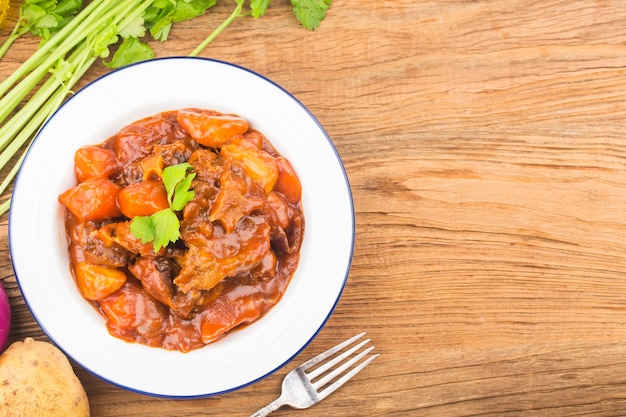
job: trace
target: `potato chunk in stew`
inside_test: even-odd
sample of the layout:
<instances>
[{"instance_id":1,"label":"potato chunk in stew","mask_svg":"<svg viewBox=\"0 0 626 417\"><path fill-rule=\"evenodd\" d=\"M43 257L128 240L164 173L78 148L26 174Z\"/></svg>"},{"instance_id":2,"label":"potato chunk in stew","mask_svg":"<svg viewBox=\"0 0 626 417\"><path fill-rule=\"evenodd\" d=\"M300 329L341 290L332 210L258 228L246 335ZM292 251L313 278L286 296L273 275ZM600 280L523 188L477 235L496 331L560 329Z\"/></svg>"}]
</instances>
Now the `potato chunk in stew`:
<instances>
[{"instance_id":1,"label":"potato chunk in stew","mask_svg":"<svg viewBox=\"0 0 626 417\"><path fill-rule=\"evenodd\" d=\"M76 151L75 168L77 184L59 196L59 202L66 207L65 224L69 245L71 269L79 292L104 316L109 334L127 341L165 349L186 352L216 341L235 329L258 320L280 300L298 265L300 248L304 234L304 218L301 202L301 185L294 169L261 132L254 130L244 118L207 109L190 108L162 112L132 123L101 143L84 147ZM166 244L156 244L167 233Z\"/></svg>"}]
</instances>

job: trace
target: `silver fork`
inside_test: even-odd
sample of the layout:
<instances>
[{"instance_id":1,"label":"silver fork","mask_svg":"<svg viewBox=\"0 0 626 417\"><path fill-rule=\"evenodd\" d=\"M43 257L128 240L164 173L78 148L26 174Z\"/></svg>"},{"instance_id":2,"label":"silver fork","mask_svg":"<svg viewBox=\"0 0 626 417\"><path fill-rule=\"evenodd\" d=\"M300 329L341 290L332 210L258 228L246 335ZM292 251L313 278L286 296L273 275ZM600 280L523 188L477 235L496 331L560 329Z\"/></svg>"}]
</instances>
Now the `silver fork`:
<instances>
[{"instance_id":1,"label":"silver fork","mask_svg":"<svg viewBox=\"0 0 626 417\"><path fill-rule=\"evenodd\" d=\"M369 355L364 361L357 363L373 350L374 346L369 347L357 354L358 350L371 341L366 339L331 359L331 357L357 341L366 334L363 332L345 341L309 360L288 373L283 380L281 395L275 400L251 415L250 417L265 417L283 406L288 405L297 409L305 409L317 404L344 384L380 355L378 354ZM325 360L329 360L318 367L314 367ZM333 369L336 365L341 363L341 365Z\"/></svg>"}]
</instances>

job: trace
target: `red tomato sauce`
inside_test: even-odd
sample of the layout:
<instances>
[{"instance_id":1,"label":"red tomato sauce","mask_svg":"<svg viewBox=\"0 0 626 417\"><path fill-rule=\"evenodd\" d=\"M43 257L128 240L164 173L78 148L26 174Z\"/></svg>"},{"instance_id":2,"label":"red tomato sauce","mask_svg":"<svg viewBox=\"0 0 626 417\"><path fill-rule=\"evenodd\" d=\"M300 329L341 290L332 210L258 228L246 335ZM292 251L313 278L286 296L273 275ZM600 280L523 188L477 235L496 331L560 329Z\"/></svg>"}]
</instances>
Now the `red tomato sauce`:
<instances>
[{"instance_id":1,"label":"red tomato sauce","mask_svg":"<svg viewBox=\"0 0 626 417\"><path fill-rule=\"evenodd\" d=\"M258 320L281 299L297 267L304 229L300 181L288 161L280 155L264 135L250 127L246 120L236 115L226 115L215 111L195 108L167 111L134 122L100 144L83 147L75 153L76 185L59 196L59 202L66 207L65 224L69 245L70 267L79 291L104 317L109 334L124 340L186 353L222 338L229 332ZM170 206L162 178L164 168L188 162L194 175L190 188L194 196L176 215L179 221L179 238L156 251L152 242L141 240L130 231L134 216L149 216Z\"/></svg>"}]
</instances>

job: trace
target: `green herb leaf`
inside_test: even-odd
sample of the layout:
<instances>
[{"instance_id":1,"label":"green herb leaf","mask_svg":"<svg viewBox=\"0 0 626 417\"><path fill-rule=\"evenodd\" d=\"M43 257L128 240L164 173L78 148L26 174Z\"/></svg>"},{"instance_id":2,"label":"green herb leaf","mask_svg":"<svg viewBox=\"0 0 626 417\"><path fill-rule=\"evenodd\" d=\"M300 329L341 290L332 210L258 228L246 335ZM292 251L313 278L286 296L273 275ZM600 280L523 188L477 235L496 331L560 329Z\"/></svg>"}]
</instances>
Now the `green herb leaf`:
<instances>
[{"instance_id":1,"label":"green herb leaf","mask_svg":"<svg viewBox=\"0 0 626 417\"><path fill-rule=\"evenodd\" d=\"M189 190L192 181L196 175L195 173L190 173L192 174L187 175L183 180L176 185L173 198L171 204L171 208L176 211L181 211L188 202L194 198L194 190Z\"/></svg>"},{"instance_id":2,"label":"green herb leaf","mask_svg":"<svg viewBox=\"0 0 626 417\"><path fill-rule=\"evenodd\" d=\"M36 35L41 37L43 41L49 40L53 34L57 32L67 24L79 10L82 5L82 0L63 0L57 3L57 0L25 0L20 7L20 17L17 26L24 28L21 30L27 30Z\"/></svg>"},{"instance_id":3,"label":"green herb leaf","mask_svg":"<svg viewBox=\"0 0 626 417\"><path fill-rule=\"evenodd\" d=\"M173 21L174 23L195 18L204 14L206 10L212 7L216 4L217 0L178 0L176 8L173 17Z\"/></svg>"},{"instance_id":4,"label":"green herb leaf","mask_svg":"<svg viewBox=\"0 0 626 417\"><path fill-rule=\"evenodd\" d=\"M94 55L104 59L110 55L109 46L118 42L118 28L113 22L108 22L101 26L97 31L87 38L87 41Z\"/></svg>"},{"instance_id":5,"label":"green herb leaf","mask_svg":"<svg viewBox=\"0 0 626 417\"><path fill-rule=\"evenodd\" d=\"M177 216L171 208L166 208L155 213L150 216L138 216L134 217L129 226L132 234L144 244L152 242L155 253L162 248L167 246L170 242L176 242L180 237L180 223Z\"/></svg>"},{"instance_id":6,"label":"green herb leaf","mask_svg":"<svg viewBox=\"0 0 626 417\"><path fill-rule=\"evenodd\" d=\"M173 203L173 199L176 187L179 183L185 179L186 174L188 170L192 169L192 166L188 163L183 163L175 165L169 166L164 169L162 175L163 182L166 189L168 200L171 208Z\"/></svg>"},{"instance_id":7,"label":"green herb leaf","mask_svg":"<svg viewBox=\"0 0 626 417\"><path fill-rule=\"evenodd\" d=\"M132 20L128 22L127 26L120 30L120 35L124 38L132 37L139 38L143 37L145 35L146 31L144 18L141 15Z\"/></svg>"},{"instance_id":8,"label":"green herb leaf","mask_svg":"<svg viewBox=\"0 0 626 417\"><path fill-rule=\"evenodd\" d=\"M176 242L180 236L180 223L176 215L173 210L168 208L154 213L151 217L155 228L154 247L154 251L157 252L163 247L167 246L171 242Z\"/></svg>"},{"instance_id":9,"label":"green herb leaf","mask_svg":"<svg viewBox=\"0 0 626 417\"><path fill-rule=\"evenodd\" d=\"M331 0L291 0L291 4L295 15L299 22L308 30L313 30L319 26L331 4Z\"/></svg>"},{"instance_id":10,"label":"green herb leaf","mask_svg":"<svg viewBox=\"0 0 626 417\"><path fill-rule=\"evenodd\" d=\"M149 216L137 216L131 221L130 228L131 233L143 243L153 242L153 246L155 253L170 243L176 242L180 237L180 222L175 211L181 211L187 203L194 198L194 192L190 189L192 181L196 175L194 172L186 173L193 168L188 162L175 165L169 166L164 169L162 175L163 182L167 192L168 200L170 207L159 211Z\"/></svg>"},{"instance_id":11,"label":"green herb leaf","mask_svg":"<svg viewBox=\"0 0 626 417\"><path fill-rule=\"evenodd\" d=\"M251 0L250 5L251 13L253 17L253 18L257 19L262 16L264 16L267 9L270 3L270 0Z\"/></svg>"},{"instance_id":12,"label":"green herb leaf","mask_svg":"<svg viewBox=\"0 0 626 417\"><path fill-rule=\"evenodd\" d=\"M153 49L148 45L142 42L137 37L127 37L129 38L124 38L111 60L107 62L103 62L108 68L120 68L130 64L154 58L155 55Z\"/></svg>"},{"instance_id":13,"label":"green herb leaf","mask_svg":"<svg viewBox=\"0 0 626 417\"><path fill-rule=\"evenodd\" d=\"M155 40L165 41L168 37L173 22L173 18L176 8L177 0L155 0L144 15L146 21L146 25L149 29L152 36Z\"/></svg>"},{"instance_id":14,"label":"green herb leaf","mask_svg":"<svg viewBox=\"0 0 626 417\"><path fill-rule=\"evenodd\" d=\"M61 84L70 79L73 74L73 72L70 64L67 60L63 59L59 59L55 65L49 70L54 76Z\"/></svg>"},{"instance_id":15,"label":"green herb leaf","mask_svg":"<svg viewBox=\"0 0 626 417\"><path fill-rule=\"evenodd\" d=\"M135 216L131 222L129 227L132 234L137 238L144 244L154 241L156 233L155 226L151 216Z\"/></svg>"}]
</instances>

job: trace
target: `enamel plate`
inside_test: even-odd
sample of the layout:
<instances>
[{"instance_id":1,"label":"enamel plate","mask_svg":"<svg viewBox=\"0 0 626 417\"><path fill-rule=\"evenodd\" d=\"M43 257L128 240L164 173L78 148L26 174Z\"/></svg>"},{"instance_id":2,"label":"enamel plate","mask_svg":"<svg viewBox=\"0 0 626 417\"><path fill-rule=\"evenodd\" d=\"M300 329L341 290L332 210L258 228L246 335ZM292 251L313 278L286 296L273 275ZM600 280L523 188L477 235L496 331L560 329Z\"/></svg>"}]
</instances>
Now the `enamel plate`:
<instances>
[{"instance_id":1,"label":"enamel plate","mask_svg":"<svg viewBox=\"0 0 626 417\"><path fill-rule=\"evenodd\" d=\"M10 251L16 276L25 300L38 323L53 342L78 364L106 381L129 390L151 395L178 398L195 398L233 391L266 377L287 363L305 347L321 329L334 309L346 282L353 253L354 233L354 212L349 183L342 163L329 137L317 120L295 97L268 79L242 67L209 59L181 57L147 61L112 72L98 79L70 98L43 127L28 152L15 184L9 222ZM238 114L247 119L253 127L265 134L278 151L290 161L301 181L305 228L300 263L282 300L260 320L198 350L182 353L125 342L109 335L103 318L79 293L70 273L62 207L56 198L75 183L72 158L79 147L102 142L130 123L162 111L197 107Z\"/></svg>"}]
</instances>

